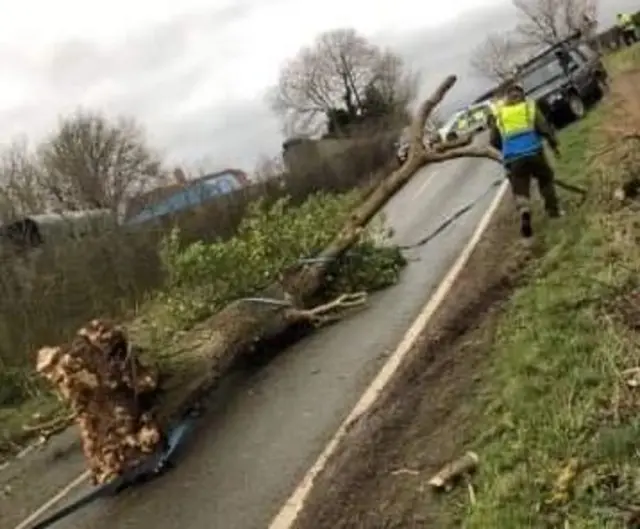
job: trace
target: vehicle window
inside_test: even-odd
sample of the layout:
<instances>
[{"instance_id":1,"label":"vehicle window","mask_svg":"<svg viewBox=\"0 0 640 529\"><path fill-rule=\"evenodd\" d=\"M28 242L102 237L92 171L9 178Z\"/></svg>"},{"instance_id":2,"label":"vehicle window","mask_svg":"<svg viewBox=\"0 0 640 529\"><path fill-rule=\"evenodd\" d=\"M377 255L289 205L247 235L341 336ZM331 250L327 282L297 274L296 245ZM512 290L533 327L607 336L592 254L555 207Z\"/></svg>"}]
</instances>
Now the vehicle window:
<instances>
[{"instance_id":1,"label":"vehicle window","mask_svg":"<svg viewBox=\"0 0 640 529\"><path fill-rule=\"evenodd\" d=\"M558 61L554 59L545 63L540 64L521 73L520 76L520 80L527 92L534 90L542 85L554 80L565 74Z\"/></svg>"},{"instance_id":2,"label":"vehicle window","mask_svg":"<svg viewBox=\"0 0 640 529\"><path fill-rule=\"evenodd\" d=\"M458 132L461 131L466 131L474 127L484 123L488 114L488 108L484 106L472 108L457 118L451 130Z\"/></svg>"},{"instance_id":3,"label":"vehicle window","mask_svg":"<svg viewBox=\"0 0 640 529\"><path fill-rule=\"evenodd\" d=\"M474 123L478 123L482 122L487 118L489 111L487 107L483 106L483 107L476 108L472 113L472 119Z\"/></svg>"}]
</instances>

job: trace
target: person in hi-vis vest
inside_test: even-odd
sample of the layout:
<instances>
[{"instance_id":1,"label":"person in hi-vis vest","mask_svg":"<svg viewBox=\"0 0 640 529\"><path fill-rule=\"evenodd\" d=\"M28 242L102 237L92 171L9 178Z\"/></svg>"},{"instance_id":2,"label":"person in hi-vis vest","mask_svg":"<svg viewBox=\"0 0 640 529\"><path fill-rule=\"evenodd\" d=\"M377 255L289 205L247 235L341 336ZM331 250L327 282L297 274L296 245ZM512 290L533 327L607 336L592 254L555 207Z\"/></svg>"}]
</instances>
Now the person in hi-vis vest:
<instances>
[{"instance_id":1,"label":"person in hi-vis vest","mask_svg":"<svg viewBox=\"0 0 640 529\"><path fill-rule=\"evenodd\" d=\"M617 24L623 41L625 45L631 46L638 41L636 26L634 18L631 14L625 13L619 13L617 16Z\"/></svg>"},{"instance_id":2,"label":"person in hi-vis vest","mask_svg":"<svg viewBox=\"0 0 640 529\"><path fill-rule=\"evenodd\" d=\"M531 178L536 178L547 214L551 217L558 217L562 215L558 202L554 182L554 172L544 152L543 138L547 141L556 156L559 156L559 145L554 130L534 101L526 98L523 87L516 83L510 83L506 89L504 99L498 104L493 105L492 109L494 116L490 123L490 141L493 147L501 151L506 174L511 186L520 220L520 230L523 237L528 238L533 235L530 201Z\"/></svg>"}]
</instances>

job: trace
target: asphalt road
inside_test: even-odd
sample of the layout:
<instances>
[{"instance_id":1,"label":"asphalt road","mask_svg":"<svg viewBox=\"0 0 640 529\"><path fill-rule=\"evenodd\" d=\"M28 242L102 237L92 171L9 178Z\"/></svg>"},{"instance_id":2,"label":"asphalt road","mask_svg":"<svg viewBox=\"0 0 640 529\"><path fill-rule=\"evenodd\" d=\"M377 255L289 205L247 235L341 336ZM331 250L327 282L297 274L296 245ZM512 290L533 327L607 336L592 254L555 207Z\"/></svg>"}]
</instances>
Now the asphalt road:
<instances>
[{"instance_id":1,"label":"asphalt road","mask_svg":"<svg viewBox=\"0 0 640 529\"><path fill-rule=\"evenodd\" d=\"M374 296L369 308L329 328L325 328L285 351L260 370L239 373L212 398L212 403L181 464L163 478L115 498L102 501L55 525L59 529L264 529L345 418L388 354L392 351L470 237L495 192L485 193L501 170L491 161L460 159L423 169L386 207L387 223L394 228L396 242L409 245L428 235L462 207L484 194L484 198L427 244L407 252L410 262L399 284ZM71 436L61 436L50 448L0 472L0 529L10 529L84 469L80 454L70 448ZM87 488L72 493L65 503ZM9 493L2 499L2 486Z\"/></svg>"}]
</instances>

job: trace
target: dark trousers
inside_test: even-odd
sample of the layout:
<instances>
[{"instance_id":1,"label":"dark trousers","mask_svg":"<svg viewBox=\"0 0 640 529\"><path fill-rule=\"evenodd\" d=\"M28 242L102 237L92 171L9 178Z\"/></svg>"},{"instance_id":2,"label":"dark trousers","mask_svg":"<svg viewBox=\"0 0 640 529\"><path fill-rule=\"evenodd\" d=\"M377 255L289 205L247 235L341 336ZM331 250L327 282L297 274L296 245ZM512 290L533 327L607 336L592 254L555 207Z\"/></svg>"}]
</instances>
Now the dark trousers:
<instances>
[{"instance_id":1,"label":"dark trousers","mask_svg":"<svg viewBox=\"0 0 640 529\"><path fill-rule=\"evenodd\" d=\"M530 212L530 200L531 178L537 181L539 192L543 199L545 209L547 213L553 215L558 213L559 205L554 183L554 171L543 152L538 154L522 158L505 164L505 167L515 201L516 207L519 213Z\"/></svg>"},{"instance_id":2,"label":"dark trousers","mask_svg":"<svg viewBox=\"0 0 640 529\"><path fill-rule=\"evenodd\" d=\"M624 44L628 46L630 46L634 44L634 43L638 41L638 37L635 29L624 29L626 30L622 30L622 39Z\"/></svg>"}]
</instances>

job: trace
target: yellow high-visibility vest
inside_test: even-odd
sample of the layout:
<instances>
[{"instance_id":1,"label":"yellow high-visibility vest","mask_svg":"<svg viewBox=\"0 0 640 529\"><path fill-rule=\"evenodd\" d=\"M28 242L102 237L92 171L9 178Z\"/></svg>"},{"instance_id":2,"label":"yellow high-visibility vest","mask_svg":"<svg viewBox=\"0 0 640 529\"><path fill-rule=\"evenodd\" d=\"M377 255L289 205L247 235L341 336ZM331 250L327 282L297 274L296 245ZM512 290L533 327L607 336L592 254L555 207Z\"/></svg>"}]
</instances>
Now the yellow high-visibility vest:
<instances>
[{"instance_id":1,"label":"yellow high-visibility vest","mask_svg":"<svg viewBox=\"0 0 640 529\"><path fill-rule=\"evenodd\" d=\"M635 24L633 18L633 16L627 13L623 14L621 14L618 18L618 25L624 29L635 29Z\"/></svg>"},{"instance_id":2,"label":"yellow high-visibility vest","mask_svg":"<svg viewBox=\"0 0 640 529\"><path fill-rule=\"evenodd\" d=\"M516 159L537 154L543 150L542 138L536 130L535 125L537 105L534 100L526 100L520 103L512 104L503 104L498 107L496 114L496 124L502 140L502 152L503 160L507 163Z\"/></svg>"},{"instance_id":3,"label":"yellow high-visibility vest","mask_svg":"<svg viewBox=\"0 0 640 529\"><path fill-rule=\"evenodd\" d=\"M499 130L502 136L508 136L526 130L533 130L535 127L535 121L537 105L534 100L528 100L515 104L500 104L495 107L496 122Z\"/></svg>"}]
</instances>

